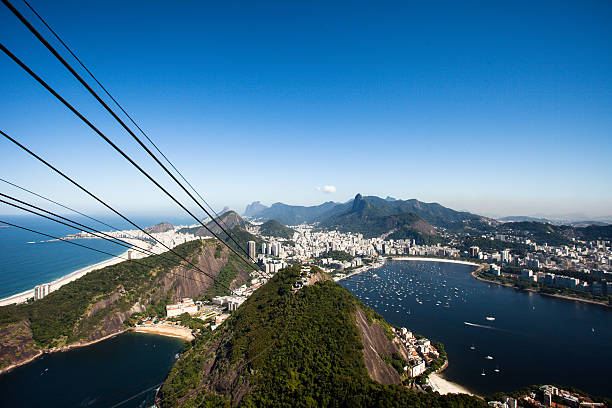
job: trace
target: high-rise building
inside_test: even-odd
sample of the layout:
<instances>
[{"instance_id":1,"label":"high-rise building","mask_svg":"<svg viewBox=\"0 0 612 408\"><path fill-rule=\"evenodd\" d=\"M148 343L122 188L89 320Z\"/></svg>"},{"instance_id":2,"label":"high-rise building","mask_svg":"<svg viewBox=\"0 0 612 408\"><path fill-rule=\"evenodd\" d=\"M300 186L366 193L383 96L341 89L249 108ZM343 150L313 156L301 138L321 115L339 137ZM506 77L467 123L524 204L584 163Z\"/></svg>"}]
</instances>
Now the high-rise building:
<instances>
[{"instance_id":1,"label":"high-rise building","mask_svg":"<svg viewBox=\"0 0 612 408\"><path fill-rule=\"evenodd\" d=\"M37 300L41 299L50 293L50 285L48 284L43 284L35 287L34 292L34 299Z\"/></svg>"},{"instance_id":2,"label":"high-rise building","mask_svg":"<svg viewBox=\"0 0 612 408\"><path fill-rule=\"evenodd\" d=\"M251 259L255 259L256 255L256 245L255 241L248 241L247 245L249 257Z\"/></svg>"},{"instance_id":3,"label":"high-rise building","mask_svg":"<svg viewBox=\"0 0 612 408\"><path fill-rule=\"evenodd\" d=\"M470 247L470 256L474 258L478 258L478 257L480 250L478 246L474 246Z\"/></svg>"}]
</instances>

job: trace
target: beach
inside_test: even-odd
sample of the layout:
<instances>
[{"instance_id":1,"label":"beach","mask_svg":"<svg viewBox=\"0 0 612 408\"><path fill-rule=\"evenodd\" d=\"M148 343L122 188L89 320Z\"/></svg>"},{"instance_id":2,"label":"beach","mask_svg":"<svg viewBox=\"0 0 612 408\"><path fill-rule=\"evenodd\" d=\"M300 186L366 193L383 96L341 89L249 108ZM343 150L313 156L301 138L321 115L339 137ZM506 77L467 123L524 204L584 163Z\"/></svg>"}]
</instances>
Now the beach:
<instances>
[{"instance_id":1,"label":"beach","mask_svg":"<svg viewBox=\"0 0 612 408\"><path fill-rule=\"evenodd\" d=\"M159 335L177 338L187 341L191 341L195 338L192 333L191 329L186 327L176 325L166 324L161 323L156 325L148 326L138 326L132 329L134 332L141 333L146 333Z\"/></svg>"},{"instance_id":2,"label":"beach","mask_svg":"<svg viewBox=\"0 0 612 408\"><path fill-rule=\"evenodd\" d=\"M479 266L481 265L476 263L467 261L457 260L442 258L417 257L394 257L390 260L399 261L420 261L439 262L452 263L468 265L475 266Z\"/></svg>"},{"instance_id":3,"label":"beach","mask_svg":"<svg viewBox=\"0 0 612 408\"><path fill-rule=\"evenodd\" d=\"M447 394L453 394L460 393L472 395L475 395L460 385L449 381L445 379L438 373L433 373L429 375L429 381L432 386L433 390L438 392L442 395Z\"/></svg>"},{"instance_id":4,"label":"beach","mask_svg":"<svg viewBox=\"0 0 612 408\"><path fill-rule=\"evenodd\" d=\"M50 292L57 290L62 286L79 278L94 270L101 269L127 260L128 250L116 257L85 267L63 276L49 283L50 285ZM34 288L31 289L0 300L0 306L6 306L6 305L23 303L29 299L34 297Z\"/></svg>"}]
</instances>

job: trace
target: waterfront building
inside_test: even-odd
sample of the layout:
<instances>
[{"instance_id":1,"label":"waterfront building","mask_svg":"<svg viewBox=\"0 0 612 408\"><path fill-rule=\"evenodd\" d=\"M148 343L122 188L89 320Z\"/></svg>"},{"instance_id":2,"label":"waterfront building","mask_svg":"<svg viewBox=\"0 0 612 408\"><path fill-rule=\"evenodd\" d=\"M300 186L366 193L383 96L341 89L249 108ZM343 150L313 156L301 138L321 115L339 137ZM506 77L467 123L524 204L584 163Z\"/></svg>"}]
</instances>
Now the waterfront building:
<instances>
[{"instance_id":1,"label":"waterfront building","mask_svg":"<svg viewBox=\"0 0 612 408\"><path fill-rule=\"evenodd\" d=\"M473 258L478 258L479 256L480 250L478 246L474 246L470 247L470 256Z\"/></svg>"},{"instance_id":2,"label":"waterfront building","mask_svg":"<svg viewBox=\"0 0 612 408\"><path fill-rule=\"evenodd\" d=\"M491 273L496 276L500 276L501 274L501 269L498 265L494 264L490 264L490 273Z\"/></svg>"},{"instance_id":3,"label":"waterfront building","mask_svg":"<svg viewBox=\"0 0 612 408\"><path fill-rule=\"evenodd\" d=\"M50 293L50 284L43 284L35 287L34 292L34 299L37 300L41 299L46 296Z\"/></svg>"}]
</instances>

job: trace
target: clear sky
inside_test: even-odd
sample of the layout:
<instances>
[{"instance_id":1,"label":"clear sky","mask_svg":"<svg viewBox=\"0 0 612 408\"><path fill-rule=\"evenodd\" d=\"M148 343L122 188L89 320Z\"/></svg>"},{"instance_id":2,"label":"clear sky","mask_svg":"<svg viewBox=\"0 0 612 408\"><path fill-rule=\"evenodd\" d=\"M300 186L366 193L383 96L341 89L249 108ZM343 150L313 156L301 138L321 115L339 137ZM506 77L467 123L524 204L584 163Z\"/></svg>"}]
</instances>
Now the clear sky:
<instances>
[{"instance_id":1,"label":"clear sky","mask_svg":"<svg viewBox=\"0 0 612 408\"><path fill-rule=\"evenodd\" d=\"M418 199L489 215L516 215L582 213L592 217L612 215L612 5L611 1L355 2L231 2L105 1L101 2L29 0L68 43L216 209L227 205L242 211L248 202L307 204L347 200L357 193ZM35 150L121 209L132 212L170 212L176 206L3 54L0 58L0 128ZM128 137L5 7L0 5L0 37L2 42L86 113L108 135L170 186L170 182ZM0 140L0 176L95 214L103 210L4 140ZM38 28L43 29L20 0L11 0ZM0 191L18 194L1 184Z\"/></svg>"}]
</instances>

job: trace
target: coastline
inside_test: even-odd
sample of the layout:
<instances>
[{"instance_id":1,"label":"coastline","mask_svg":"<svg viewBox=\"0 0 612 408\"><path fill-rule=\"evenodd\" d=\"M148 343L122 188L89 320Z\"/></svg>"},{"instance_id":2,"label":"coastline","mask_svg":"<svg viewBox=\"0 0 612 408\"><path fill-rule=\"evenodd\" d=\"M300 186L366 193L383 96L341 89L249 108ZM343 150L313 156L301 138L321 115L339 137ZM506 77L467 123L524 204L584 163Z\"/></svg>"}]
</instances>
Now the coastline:
<instances>
[{"instance_id":1,"label":"coastline","mask_svg":"<svg viewBox=\"0 0 612 408\"><path fill-rule=\"evenodd\" d=\"M127 328L92 341L75 343L68 345L49 349L39 350L37 354L23 361L0 369L0 375L4 374L16 368L27 364L46 354L62 352L85 347L104 341L124 333L130 332L156 335L180 339L186 341L190 341L194 339L190 329L181 326L176 328L176 326L172 328L176 331L167 330L165 327L160 330L155 330L155 327L150 327L149 330L139 330L144 328L142 327L137 328L133 327ZM189 331L189 336L184 332L185 330Z\"/></svg>"},{"instance_id":2,"label":"coastline","mask_svg":"<svg viewBox=\"0 0 612 408\"><path fill-rule=\"evenodd\" d=\"M473 396L479 396L471 392L464 387L458 384L445 379L441 372L436 372L431 374L430 374L428 378L434 392L438 392L442 395L451 394L467 394Z\"/></svg>"},{"instance_id":3,"label":"coastline","mask_svg":"<svg viewBox=\"0 0 612 408\"><path fill-rule=\"evenodd\" d=\"M126 260L129 250L126 251L112 258L82 268L72 272L50 282L46 283L50 285L50 292L54 291L66 284L78 279L83 276L92 271L116 264ZM2 299L0 299L0 306L23 303L29 299L34 297L34 288Z\"/></svg>"},{"instance_id":4,"label":"coastline","mask_svg":"<svg viewBox=\"0 0 612 408\"><path fill-rule=\"evenodd\" d=\"M606 307L607 308L612 308L612 305L607 304L599 301L566 295L559 294L545 293L540 291L532 290L528 290L529 292L543 296L566 300L575 301L597 305ZM476 279L485 282L505 287L516 289L514 285L508 283L504 283L493 280L487 279L475 274L479 271L478 270L472 271L471 276Z\"/></svg>"},{"instance_id":5,"label":"coastline","mask_svg":"<svg viewBox=\"0 0 612 408\"><path fill-rule=\"evenodd\" d=\"M443 258L416 257L392 257L391 260L404 261L421 261L438 262L451 263L468 265L473 266L478 266L482 265L477 263L466 261Z\"/></svg>"}]
</instances>

